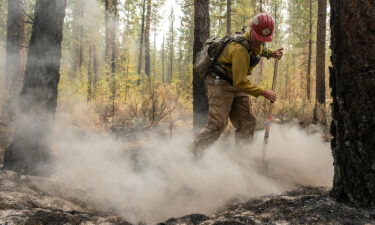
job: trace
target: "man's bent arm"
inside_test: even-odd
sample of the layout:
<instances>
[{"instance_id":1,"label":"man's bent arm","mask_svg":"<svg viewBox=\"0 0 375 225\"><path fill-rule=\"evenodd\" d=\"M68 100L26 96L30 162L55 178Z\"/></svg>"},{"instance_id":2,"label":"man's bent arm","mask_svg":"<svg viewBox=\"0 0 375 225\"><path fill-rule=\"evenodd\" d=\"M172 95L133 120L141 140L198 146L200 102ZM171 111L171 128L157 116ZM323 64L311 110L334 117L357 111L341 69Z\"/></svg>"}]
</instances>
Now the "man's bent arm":
<instances>
[{"instance_id":1,"label":"man's bent arm","mask_svg":"<svg viewBox=\"0 0 375 225\"><path fill-rule=\"evenodd\" d=\"M257 97L263 94L264 90L263 88L256 85L251 82L247 77L247 72L249 68L250 58L249 54L246 49L242 46L238 46L233 52L232 59L232 68L233 82L233 86L237 89L250 95Z\"/></svg>"}]
</instances>

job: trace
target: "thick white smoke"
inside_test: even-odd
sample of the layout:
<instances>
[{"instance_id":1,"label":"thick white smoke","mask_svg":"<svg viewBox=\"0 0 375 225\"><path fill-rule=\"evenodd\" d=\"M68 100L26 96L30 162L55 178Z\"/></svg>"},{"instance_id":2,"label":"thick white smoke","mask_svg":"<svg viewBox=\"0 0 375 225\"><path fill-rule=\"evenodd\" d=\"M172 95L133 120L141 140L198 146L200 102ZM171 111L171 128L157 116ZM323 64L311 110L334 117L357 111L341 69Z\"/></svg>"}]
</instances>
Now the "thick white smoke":
<instances>
[{"instance_id":1,"label":"thick white smoke","mask_svg":"<svg viewBox=\"0 0 375 225\"><path fill-rule=\"evenodd\" d=\"M265 162L262 158L263 144L263 132L257 133L253 144L243 149L235 149L233 138L223 138L206 151L205 157L198 161L194 159L188 148L193 139L192 134L188 132L177 132L171 139L152 133L144 134L139 144L134 144L121 138L107 134L84 131L74 127L66 125L66 118L58 119L55 133L51 139L54 157L56 161L52 169L53 173L52 178L58 185L64 193L81 200L96 208L113 211L132 222L145 221L150 224L162 221L168 218L199 212L209 215L230 200L234 198L242 200L252 197L281 192L292 188L298 185L331 185L333 170L331 152L328 143L323 142L320 134L309 135L295 126L279 125L274 124L271 129L271 135L267 146Z\"/></svg>"}]
</instances>

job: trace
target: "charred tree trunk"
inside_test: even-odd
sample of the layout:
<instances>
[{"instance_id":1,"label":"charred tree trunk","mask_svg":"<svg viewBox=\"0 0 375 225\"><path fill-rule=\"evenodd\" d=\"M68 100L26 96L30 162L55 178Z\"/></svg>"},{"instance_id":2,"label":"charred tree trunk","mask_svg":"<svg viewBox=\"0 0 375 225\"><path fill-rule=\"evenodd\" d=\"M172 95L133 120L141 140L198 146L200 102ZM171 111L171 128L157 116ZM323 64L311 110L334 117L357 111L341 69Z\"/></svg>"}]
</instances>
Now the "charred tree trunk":
<instances>
[{"instance_id":1,"label":"charred tree trunk","mask_svg":"<svg viewBox=\"0 0 375 225\"><path fill-rule=\"evenodd\" d=\"M309 39L308 54L307 73L307 79L306 86L307 84L306 91L307 99L310 100L311 98L311 73L312 55L312 0L309 0Z\"/></svg>"},{"instance_id":2,"label":"charred tree trunk","mask_svg":"<svg viewBox=\"0 0 375 225\"><path fill-rule=\"evenodd\" d=\"M42 167L49 159L48 146L47 141L48 135L51 131L51 125L57 104L58 86L60 75L61 44L63 35L63 25L65 14L66 0L36 0L35 16L29 48L24 82L19 101L20 112L17 113L17 121L15 135L11 144L5 152L4 167L13 170L26 174L38 174L42 173Z\"/></svg>"},{"instance_id":3,"label":"charred tree trunk","mask_svg":"<svg viewBox=\"0 0 375 225\"><path fill-rule=\"evenodd\" d=\"M326 95L325 84L325 63L326 53L325 55L326 47L325 49L326 41L326 19L327 11L326 7L327 3L327 0L318 0L318 20L317 35L316 66L316 99L317 103L324 104L325 104Z\"/></svg>"},{"instance_id":4,"label":"charred tree trunk","mask_svg":"<svg viewBox=\"0 0 375 225\"><path fill-rule=\"evenodd\" d=\"M11 98L17 95L21 91L23 72L24 68L23 57L24 29L24 13L23 15L24 0L8 0L7 30L6 56L5 70L6 74L6 84L7 90Z\"/></svg>"},{"instance_id":5,"label":"charred tree trunk","mask_svg":"<svg viewBox=\"0 0 375 225\"><path fill-rule=\"evenodd\" d=\"M150 78L151 68L150 43L150 37L151 19L151 12L152 14L151 7L151 0L147 0L147 12L146 17L145 36L145 73L148 78L149 80Z\"/></svg>"},{"instance_id":6,"label":"charred tree trunk","mask_svg":"<svg viewBox=\"0 0 375 225\"><path fill-rule=\"evenodd\" d=\"M227 0L227 19L226 23L227 27L226 26L227 30L227 36L231 36L231 32L232 34L231 29L231 0Z\"/></svg>"},{"instance_id":7,"label":"charred tree trunk","mask_svg":"<svg viewBox=\"0 0 375 225\"><path fill-rule=\"evenodd\" d=\"M348 0L331 0L331 20L332 40L331 38L333 68L330 69L330 85L332 89L333 105L333 118L331 131L334 138L331 143L334 160L335 172L331 195L338 201L361 207L375 206L375 82L375 52L371 50L375 49L375 25L372 21L375 21L375 5L373 0L354 1ZM321 8L326 6L324 0L318 2Z\"/></svg>"},{"instance_id":8,"label":"charred tree trunk","mask_svg":"<svg viewBox=\"0 0 375 225\"><path fill-rule=\"evenodd\" d=\"M195 62L197 53L201 50L205 41L209 38L210 32L209 6L209 0L194 0L194 34L193 57L193 62ZM206 90L205 80L201 78L199 74L193 71L193 123L194 131L197 132L207 123L208 103L207 95Z\"/></svg>"},{"instance_id":9,"label":"charred tree trunk","mask_svg":"<svg viewBox=\"0 0 375 225\"><path fill-rule=\"evenodd\" d=\"M141 70L143 61L143 51L144 39L145 21L145 16L146 0L143 0L142 10L141 29L140 38L139 55L138 66L138 70L137 71L139 76L141 74Z\"/></svg>"}]
</instances>

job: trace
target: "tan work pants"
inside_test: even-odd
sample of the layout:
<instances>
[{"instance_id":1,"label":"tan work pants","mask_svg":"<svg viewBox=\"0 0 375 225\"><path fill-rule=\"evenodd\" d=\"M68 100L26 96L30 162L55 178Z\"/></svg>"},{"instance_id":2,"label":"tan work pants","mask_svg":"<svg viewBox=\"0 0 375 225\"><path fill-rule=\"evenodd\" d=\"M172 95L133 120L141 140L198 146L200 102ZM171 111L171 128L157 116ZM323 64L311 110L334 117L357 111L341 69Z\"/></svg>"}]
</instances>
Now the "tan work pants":
<instances>
[{"instance_id":1,"label":"tan work pants","mask_svg":"<svg viewBox=\"0 0 375 225\"><path fill-rule=\"evenodd\" d=\"M213 76L209 75L206 82L207 84L209 105L208 120L208 124L203 128L194 141L193 151L195 155L200 156L204 150L218 139L228 124L228 117L236 130L235 132L236 144L247 144L251 143L253 137L256 124L256 119L251 110L249 95L239 92L229 83L223 80L216 81Z\"/></svg>"}]
</instances>

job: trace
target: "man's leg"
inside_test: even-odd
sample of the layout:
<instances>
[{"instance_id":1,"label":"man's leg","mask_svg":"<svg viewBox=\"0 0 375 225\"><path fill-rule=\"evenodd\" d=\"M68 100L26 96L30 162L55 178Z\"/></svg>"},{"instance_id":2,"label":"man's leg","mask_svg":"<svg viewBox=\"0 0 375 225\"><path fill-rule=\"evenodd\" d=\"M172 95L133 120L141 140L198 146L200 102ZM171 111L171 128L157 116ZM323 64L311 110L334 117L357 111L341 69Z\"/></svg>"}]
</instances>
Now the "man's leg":
<instances>
[{"instance_id":1,"label":"man's leg","mask_svg":"<svg viewBox=\"0 0 375 225\"><path fill-rule=\"evenodd\" d=\"M213 79L208 79L207 83L209 104L208 120L208 124L202 129L195 139L192 151L196 156L200 157L205 149L216 141L220 136L222 132L226 127L228 122L228 117L231 107L234 96L234 88L229 84L225 81L221 81L215 85Z\"/></svg>"},{"instance_id":2,"label":"man's leg","mask_svg":"<svg viewBox=\"0 0 375 225\"><path fill-rule=\"evenodd\" d=\"M250 100L248 95L242 94L238 94L240 95L236 95L233 101L232 108L229 114L229 118L236 129L235 133L236 141L236 145L241 145L250 144L252 141L256 125L256 119L251 110L251 105Z\"/></svg>"}]
</instances>

